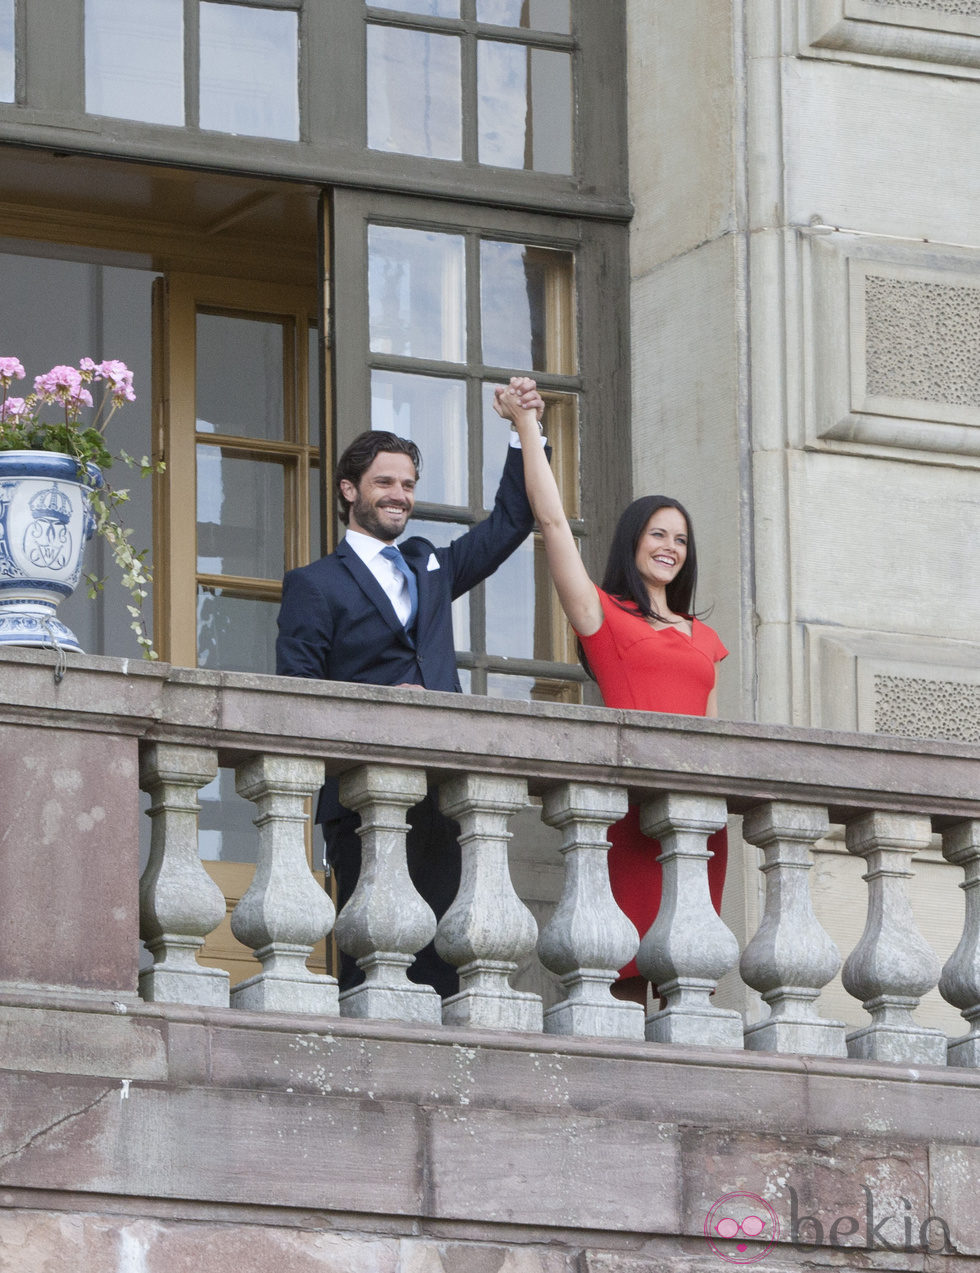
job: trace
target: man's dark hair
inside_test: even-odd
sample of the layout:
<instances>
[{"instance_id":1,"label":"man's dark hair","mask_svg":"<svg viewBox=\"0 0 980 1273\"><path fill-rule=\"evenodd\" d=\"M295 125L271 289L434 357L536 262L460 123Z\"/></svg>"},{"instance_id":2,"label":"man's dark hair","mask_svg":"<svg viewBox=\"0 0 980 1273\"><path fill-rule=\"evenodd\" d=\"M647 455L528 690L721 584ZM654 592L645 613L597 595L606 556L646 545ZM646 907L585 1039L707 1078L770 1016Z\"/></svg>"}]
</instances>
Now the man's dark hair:
<instances>
[{"instance_id":1,"label":"man's dark hair","mask_svg":"<svg viewBox=\"0 0 980 1273\"><path fill-rule=\"evenodd\" d=\"M421 471L421 454L415 442L386 431L370 430L361 434L345 449L337 464L334 480L340 519L346 526L349 521L350 505L341 491L341 482L346 480L357 486L362 476L380 453L405 454L412 460L417 480Z\"/></svg>"}]
</instances>

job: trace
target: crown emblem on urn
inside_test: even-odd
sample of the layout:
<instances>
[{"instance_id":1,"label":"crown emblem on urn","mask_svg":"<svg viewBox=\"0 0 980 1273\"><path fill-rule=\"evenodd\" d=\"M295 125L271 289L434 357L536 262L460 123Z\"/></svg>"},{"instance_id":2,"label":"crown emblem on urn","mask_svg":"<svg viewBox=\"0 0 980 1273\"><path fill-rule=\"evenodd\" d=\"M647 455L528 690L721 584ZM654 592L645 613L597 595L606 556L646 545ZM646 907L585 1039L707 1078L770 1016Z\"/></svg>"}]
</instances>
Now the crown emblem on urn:
<instances>
[{"instance_id":1,"label":"crown emblem on urn","mask_svg":"<svg viewBox=\"0 0 980 1273\"><path fill-rule=\"evenodd\" d=\"M72 504L67 495L59 489L56 483L50 487L41 490L30 499L30 507L35 519L41 519L59 522L66 525L71 519L72 511Z\"/></svg>"}]
</instances>

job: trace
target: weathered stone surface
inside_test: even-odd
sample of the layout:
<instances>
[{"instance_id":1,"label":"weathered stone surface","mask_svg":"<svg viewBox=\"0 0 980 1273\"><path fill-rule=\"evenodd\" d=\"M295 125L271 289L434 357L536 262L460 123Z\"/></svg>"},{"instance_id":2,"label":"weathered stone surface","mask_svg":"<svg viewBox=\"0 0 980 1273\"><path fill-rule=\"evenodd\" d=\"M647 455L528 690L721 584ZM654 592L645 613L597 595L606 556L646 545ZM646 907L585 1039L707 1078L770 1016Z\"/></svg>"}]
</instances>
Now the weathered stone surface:
<instances>
[{"instance_id":1,"label":"weathered stone surface","mask_svg":"<svg viewBox=\"0 0 980 1273\"><path fill-rule=\"evenodd\" d=\"M94 1213L67 1215L49 1211L0 1211L0 1265L6 1273L51 1273L59 1269L98 1270L102 1273L217 1273L261 1273L288 1269L290 1273L576 1273L575 1254L532 1246L512 1246L493 1241L465 1242L341 1232L325 1232L309 1227L289 1227L246 1221L238 1225L209 1220L182 1222Z\"/></svg>"},{"instance_id":2,"label":"weathered stone surface","mask_svg":"<svg viewBox=\"0 0 980 1273\"><path fill-rule=\"evenodd\" d=\"M429 1132L431 1208L434 1215L450 1218L470 1218L501 1223L560 1225L585 1228L674 1231L678 1218L679 1160L671 1131L654 1123L596 1118L569 1111L562 1117L536 1117L504 1110L467 1109L438 1111L432 1115ZM492 1163L492 1188L488 1188L488 1163Z\"/></svg>"},{"instance_id":3,"label":"weathered stone surface","mask_svg":"<svg viewBox=\"0 0 980 1273\"><path fill-rule=\"evenodd\" d=\"M0 858L0 984L69 987L82 991L135 997L138 943L138 799L136 739L102 734L96 748L91 734L64 729L50 730L6 725L0 732L0 833L3 837Z\"/></svg>"},{"instance_id":4,"label":"weathered stone surface","mask_svg":"<svg viewBox=\"0 0 980 1273\"><path fill-rule=\"evenodd\" d=\"M66 1073L128 1079L162 1081L168 1076L168 1040L160 1022L104 1013L94 1015L88 1012L23 1007L3 1003L0 1007L0 1066L5 1070L55 1074ZM169 1043L172 1048L173 1030L169 1034Z\"/></svg>"}]
</instances>

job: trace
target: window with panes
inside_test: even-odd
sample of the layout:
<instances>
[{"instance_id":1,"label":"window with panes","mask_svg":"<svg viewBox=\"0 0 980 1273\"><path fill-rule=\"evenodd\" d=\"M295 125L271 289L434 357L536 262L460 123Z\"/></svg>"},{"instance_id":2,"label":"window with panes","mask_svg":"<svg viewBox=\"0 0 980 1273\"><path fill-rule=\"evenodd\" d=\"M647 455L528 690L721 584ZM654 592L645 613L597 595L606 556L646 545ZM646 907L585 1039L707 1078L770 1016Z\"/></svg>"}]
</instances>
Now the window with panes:
<instances>
[{"instance_id":1,"label":"window with panes","mask_svg":"<svg viewBox=\"0 0 980 1273\"><path fill-rule=\"evenodd\" d=\"M507 428L489 409L492 387L517 370L534 373L548 401L546 425L568 509L587 556L604 511L626 485L626 335L619 300L627 294L624 227L627 215L621 95L608 89L622 56L622 0L179 0L0 0L0 135L14 121L18 147L34 141L47 157L16 190L0 180L3 206L25 205L22 234L45 233L27 210L36 188L38 208L50 209L50 157L91 155L84 188L65 171L63 209L97 224L79 224L77 245L138 242L160 275L154 318L155 420L161 421L168 468L154 495L157 645L176 663L270 671L280 573L333 546L338 530L328 478L337 450L362 427L390 427L415 436L425 455L417 529L440 544L487 515L504 457ZM545 698L573 694L579 672L536 545L531 539L490 581L457 604L457 638L465 683L480 692ZM325 196L318 254L298 297L274 298L266 282L282 239L273 233L261 269L249 275L259 241L250 232L284 214L301 180L305 205L316 188ZM249 250L238 264L221 247L241 229L250 231ZM125 175L125 158L154 161L138 177ZM613 424L597 419L598 392ZM103 160L108 134L116 162Z\"/></svg>"},{"instance_id":2,"label":"window with panes","mask_svg":"<svg viewBox=\"0 0 980 1273\"><path fill-rule=\"evenodd\" d=\"M575 323L575 248L543 240L518 239L471 224L423 226L367 215L363 223L366 262L370 426L412 438L422 450L423 466L411 530L441 547L489 514L510 440L510 428L492 409L493 389L517 371L536 376L547 403L545 427L573 525L579 529L578 392L581 384ZM464 689L497 697L574 698L578 678L568 630L559 612L538 540L534 535L483 584L454 604L455 637Z\"/></svg>"}]
</instances>

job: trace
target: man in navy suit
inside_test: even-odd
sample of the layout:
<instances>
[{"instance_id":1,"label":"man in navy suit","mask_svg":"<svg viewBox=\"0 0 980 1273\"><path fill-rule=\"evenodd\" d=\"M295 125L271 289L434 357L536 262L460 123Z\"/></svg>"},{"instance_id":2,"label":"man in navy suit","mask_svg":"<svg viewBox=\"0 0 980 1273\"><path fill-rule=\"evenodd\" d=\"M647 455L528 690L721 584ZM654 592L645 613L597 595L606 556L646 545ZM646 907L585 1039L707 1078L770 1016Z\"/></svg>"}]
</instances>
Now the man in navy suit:
<instances>
[{"instance_id":1,"label":"man in navy suit","mask_svg":"<svg viewBox=\"0 0 980 1273\"><path fill-rule=\"evenodd\" d=\"M277 674L374 684L401 685L460 692L452 633L451 602L487 577L520 546L532 529L533 519L526 495L519 445L511 444L491 515L443 549L418 536L394 545L412 514L422 457L414 443L388 432L368 431L356 438L339 459L335 480L341 519L349 529L333 553L285 575L277 641ZM455 897L461 875L457 825L439 813L436 795L432 793L409 813L408 866L415 886L440 918ZM360 867L359 818L338 803L335 783L323 787L316 819L323 824L328 858L337 877L338 905L342 907L353 893ZM431 985L444 997L458 990L457 972L438 956L431 942L416 958L408 976ZM510 381L522 394L522 405L544 412L534 381L523 376ZM342 955L340 977L342 991L364 978L351 957Z\"/></svg>"}]
</instances>

